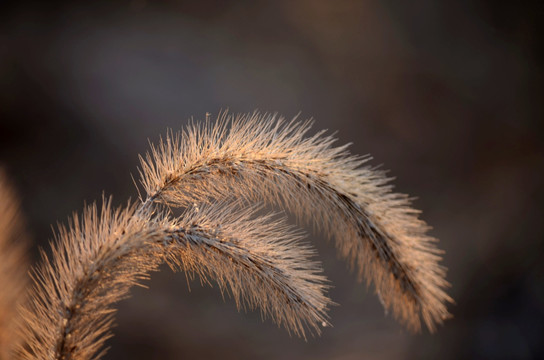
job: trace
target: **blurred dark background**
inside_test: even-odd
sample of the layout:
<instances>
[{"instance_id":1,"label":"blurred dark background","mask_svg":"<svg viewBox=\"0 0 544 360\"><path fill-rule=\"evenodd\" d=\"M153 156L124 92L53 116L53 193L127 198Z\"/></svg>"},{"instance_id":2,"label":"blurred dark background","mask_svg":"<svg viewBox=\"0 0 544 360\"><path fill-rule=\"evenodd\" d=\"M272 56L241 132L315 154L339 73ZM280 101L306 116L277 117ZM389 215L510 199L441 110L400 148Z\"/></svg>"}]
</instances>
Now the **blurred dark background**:
<instances>
[{"instance_id":1,"label":"blurred dark background","mask_svg":"<svg viewBox=\"0 0 544 360\"><path fill-rule=\"evenodd\" d=\"M217 288L203 288L195 281L188 292L185 276L165 270L153 275L149 289L133 289L132 298L121 303L113 340L106 359L134 358L279 359L544 359L543 172L542 2L452 1L214 1L193 2L136 0L132 1L53 2L3 2L0 14L0 160L17 186L34 244L33 255L52 238L51 223L64 222L70 214L105 194L114 194L117 204L137 196L130 174L136 175L137 157L168 128L180 129L192 115L198 120L227 108L232 112L268 111L316 119L315 128L336 131L341 143L352 142L352 152L362 154L369 153L395 177L396 190L419 197L415 204L440 240L456 305L450 307L455 317L433 335L411 335L384 312L376 296L357 281L335 254L333 247L314 233L309 235L334 286L329 294L338 305L330 311L333 327L307 342L291 337L268 320L263 323L257 313L239 314L231 300L223 301Z\"/></svg>"}]
</instances>

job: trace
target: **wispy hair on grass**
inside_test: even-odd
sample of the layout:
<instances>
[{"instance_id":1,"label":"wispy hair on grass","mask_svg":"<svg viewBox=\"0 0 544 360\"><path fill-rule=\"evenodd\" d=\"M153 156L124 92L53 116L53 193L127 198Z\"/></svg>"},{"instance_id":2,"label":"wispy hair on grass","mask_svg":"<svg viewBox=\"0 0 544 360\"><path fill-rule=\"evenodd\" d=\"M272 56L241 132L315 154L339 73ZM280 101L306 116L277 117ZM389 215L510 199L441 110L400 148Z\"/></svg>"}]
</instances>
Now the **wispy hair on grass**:
<instances>
[{"instance_id":1,"label":"wispy hair on grass","mask_svg":"<svg viewBox=\"0 0 544 360\"><path fill-rule=\"evenodd\" d=\"M258 200L282 207L325 231L330 237L335 238L339 251L368 283L373 283L385 307L412 330L419 331L422 319L431 332L449 316L446 305L451 299L443 290L449 285L445 279L446 269L439 265L441 251L435 247L436 240L427 234L428 226L418 218L419 212L411 207L410 200L406 195L394 193L385 173L364 165L370 158L351 155L347 150L348 145L332 147L336 139L321 132L309 137L304 136L310 130L311 122L286 121L274 115L263 115L256 113L245 115L230 115L224 112L215 124L210 122L192 124L178 134L168 133L141 161L142 183L147 195L146 202L156 201L173 206L183 207L210 197L220 198L228 194L252 200Z\"/></svg>"},{"instance_id":2,"label":"wispy hair on grass","mask_svg":"<svg viewBox=\"0 0 544 360\"><path fill-rule=\"evenodd\" d=\"M293 230L277 217L258 213L259 207L247 205L250 200L280 207L324 230L334 239L340 252L377 291L385 307L412 330L420 330L422 320L432 332L449 315L445 304L451 300L444 290L447 284L434 239L426 234L428 228L411 207L408 197L394 193L384 173L365 166L368 158L349 155L347 146L333 147L335 139L321 132L309 137L310 122L285 121L270 115L230 115L223 112L216 123L192 124L177 135L170 131L141 161L141 180L145 193L137 203L114 209L110 199L104 199L100 208L94 204L86 208L81 216L74 215L68 226L61 226L52 245L51 255L42 254L42 262L33 271L34 283L28 304L22 309L21 337L24 341L15 354L23 359L88 359L101 357L105 352L103 345L110 336L116 302L126 297L131 286L140 285L163 261L204 283L216 282L223 293L231 295L239 308L260 308L263 317L269 317L292 333L304 337L309 333L320 334L320 325L328 323L327 310L332 303L326 295L328 284L310 246L301 242L301 234Z\"/></svg>"},{"instance_id":3,"label":"wispy hair on grass","mask_svg":"<svg viewBox=\"0 0 544 360\"><path fill-rule=\"evenodd\" d=\"M325 294L327 288L326 279L321 273L321 264L310 259L315 255L314 249L301 243L302 237L300 233L294 231L281 219L275 219L273 215L255 216L258 207L239 209L240 203L215 203L198 208L191 208L178 220L171 231L171 247L169 248L167 262L175 269L181 269L191 276L198 275L203 283L211 279L217 282L222 292L226 291L233 297L238 307L253 309L259 307L264 318L270 317L289 331L306 338L306 328L312 333L320 334L320 326L328 323L326 311L331 302Z\"/></svg>"},{"instance_id":4,"label":"wispy hair on grass","mask_svg":"<svg viewBox=\"0 0 544 360\"><path fill-rule=\"evenodd\" d=\"M51 258L42 252L43 261L33 274L35 284L29 305L23 312L25 322L22 337L28 341L19 350L19 357L30 359L87 359L101 357L100 349L109 337L114 315L113 304L126 297L131 286L140 284L165 261L174 267L199 275L202 281L216 280L222 290L230 291L238 306L261 307L264 316L268 315L294 333L305 336L305 325L319 331L318 325L326 319L325 311L330 301L324 294L325 287L319 264L307 259L313 253L308 248L297 244L298 235L293 233L280 221L272 221L267 217L251 219L251 210L239 211L235 206L220 202L188 211L176 219L172 219L163 211L154 212L131 203L127 207L114 209L107 198L100 209L94 204L86 208L82 216L74 216L68 227L61 226L52 247Z\"/></svg>"}]
</instances>

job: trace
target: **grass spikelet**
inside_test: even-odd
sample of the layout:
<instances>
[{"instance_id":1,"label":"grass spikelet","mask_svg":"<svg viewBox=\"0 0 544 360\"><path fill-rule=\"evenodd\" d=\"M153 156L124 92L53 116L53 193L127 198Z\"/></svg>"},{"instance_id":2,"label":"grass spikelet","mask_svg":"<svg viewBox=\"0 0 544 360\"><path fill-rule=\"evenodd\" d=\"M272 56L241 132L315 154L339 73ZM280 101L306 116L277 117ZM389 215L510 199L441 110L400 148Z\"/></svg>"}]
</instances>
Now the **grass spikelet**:
<instances>
[{"instance_id":1,"label":"grass spikelet","mask_svg":"<svg viewBox=\"0 0 544 360\"><path fill-rule=\"evenodd\" d=\"M101 208L94 204L86 208L81 216L74 215L67 226L60 226L47 256L42 250L42 262L32 271L33 281L28 303L21 307L20 343L14 355L23 359L96 359L104 355L104 343L110 336L115 311L114 304L127 296L131 286L139 285L163 262L209 284L216 282L221 291L233 297L239 309L260 309L263 318L269 317L292 333L302 337L320 332L319 325L328 323L327 311L331 303L326 294L328 284L310 246L301 243L301 235L272 215L257 215L258 207L247 207L248 199L281 206L303 220L309 221L335 239L340 252L376 290L385 307L412 330L419 330L423 321L431 331L448 317L445 270L440 264L440 252L435 245L436 240L426 234L428 227L418 216L406 196L394 193L388 179L365 164L369 158L350 155L346 146L333 147L334 138L320 133L307 137L311 122L286 121L267 115L232 116L223 112L216 123L192 124L177 134L171 132L141 160L141 179L146 195L139 203L114 209L111 199L104 199ZM12 215L0 219L0 259L17 247L4 247L2 236L10 233L13 208L5 201L0 203L0 210ZM8 266L7 275L15 264L0 261L0 266ZM0 272L0 284L12 285ZM180 216L173 207L184 208ZM6 300L0 296L0 311Z\"/></svg>"},{"instance_id":2,"label":"grass spikelet","mask_svg":"<svg viewBox=\"0 0 544 360\"><path fill-rule=\"evenodd\" d=\"M326 320L325 310L330 301L324 294L325 287L319 264L306 259L313 254L309 249L296 244L298 237L284 225L267 217L251 219L252 210L241 211L225 203L210 204L199 210L194 209L175 219L169 218L166 212L135 205L114 209L110 200L104 200L101 210L95 205L86 208L81 217L75 215L68 226L61 226L52 247L50 258L42 252L43 261L33 274L34 284L29 305L23 309L22 335L27 342L18 348L18 357L26 359L88 359L102 357L104 342L109 338L115 310L112 305L127 296L130 287L140 284L165 260L173 266L200 276L203 282L216 279L222 290L229 290L239 306L260 307L262 312L298 335L305 336L306 326L319 332L318 324Z\"/></svg>"},{"instance_id":3,"label":"grass spikelet","mask_svg":"<svg viewBox=\"0 0 544 360\"><path fill-rule=\"evenodd\" d=\"M445 279L445 268L439 265L441 252L435 246L436 240L427 234L428 226L418 218L419 211L413 209L407 196L393 192L384 173L364 166L369 158L350 155L346 146L332 147L336 139L320 132L312 136L306 136L312 122L286 121L273 115L230 115L223 112L216 123L192 124L177 134L170 132L145 157L141 157L141 182L147 194L146 202L158 202L183 207L210 197L221 198L228 194L282 206L301 219L306 219L333 237L342 256L358 269L359 275L374 285L386 308L392 310L394 316L412 330L419 331L422 320L431 331L450 316L445 303L453 301L443 290L449 285Z\"/></svg>"}]
</instances>

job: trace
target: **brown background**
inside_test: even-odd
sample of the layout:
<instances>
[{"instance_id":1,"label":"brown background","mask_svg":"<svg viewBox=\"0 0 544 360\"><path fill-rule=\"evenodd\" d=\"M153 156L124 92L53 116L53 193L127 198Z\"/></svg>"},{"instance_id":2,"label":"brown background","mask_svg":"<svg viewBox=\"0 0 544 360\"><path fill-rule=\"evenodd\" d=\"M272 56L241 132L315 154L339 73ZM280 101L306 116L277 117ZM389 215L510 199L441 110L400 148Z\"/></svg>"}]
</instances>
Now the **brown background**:
<instances>
[{"instance_id":1,"label":"brown background","mask_svg":"<svg viewBox=\"0 0 544 360\"><path fill-rule=\"evenodd\" d=\"M446 253L444 261L457 305L450 307L455 317L434 335L411 335L384 313L377 298L350 274L345 264L337 259L332 246L315 234L309 235L334 286L329 295L340 305L330 311L333 327L307 342L291 337L267 320L263 324L257 313L238 314L232 301L223 301L217 289L203 288L195 281L188 292L185 277L166 270L153 275L149 290L133 289L132 298L119 304L118 324L106 359L196 358L217 359L367 359L476 358L533 359L544 357L544 288L542 203L543 199L542 84L542 6L537 2L517 2L516 7L493 1L353 1L199 2L197 6L173 1L150 2L140 1L95 1L88 4L20 1L2 5L0 27L0 160L18 188L33 241L33 255L52 238L51 223L64 222L70 214L105 194L114 194L117 204L137 195L129 174L136 174L137 154L147 151L147 139L156 140L167 128L180 129L192 115L199 119L229 107L231 112L268 111L316 119L315 129L336 130L341 143L352 142L353 153L370 154L395 177L396 190L418 196L416 203Z\"/></svg>"}]
</instances>

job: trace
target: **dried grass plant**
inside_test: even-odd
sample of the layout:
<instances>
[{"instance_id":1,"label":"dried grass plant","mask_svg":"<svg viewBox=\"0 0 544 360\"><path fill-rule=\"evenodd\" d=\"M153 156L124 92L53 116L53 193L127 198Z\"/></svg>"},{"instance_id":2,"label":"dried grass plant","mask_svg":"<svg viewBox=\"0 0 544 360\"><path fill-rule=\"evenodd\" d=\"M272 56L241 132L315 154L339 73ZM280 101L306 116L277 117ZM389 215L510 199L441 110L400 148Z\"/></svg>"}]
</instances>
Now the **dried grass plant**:
<instances>
[{"instance_id":1,"label":"dried grass plant","mask_svg":"<svg viewBox=\"0 0 544 360\"><path fill-rule=\"evenodd\" d=\"M20 206L14 191L4 172L0 167L0 359L7 359L12 349L16 346L19 339L16 334L17 309L24 297L25 287L27 283L26 273L28 266L26 254L27 241L20 211Z\"/></svg>"},{"instance_id":2,"label":"dried grass plant","mask_svg":"<svg viewBox=\"0 0 544 360\"><path fill-rule=\"evenodd\" d=\"M89 205L81 216L75 215L67 226L61 226L52 244L51 255L42 254L43 260L32 272L33 284L28 301L21 308L20 344L14 353L15 357L26 359L81 359L100 358L104 353L104 342L110 337L116 302L126 297L131 286L139 284L163 263L209 282L214 281L235 300L238 307L256 308L292 333L304 337L309 333L320 334L320 325L328 323L327 310L331 303L326 294L328 285L312 249L301 242L301 235L275 216L260 216L250 202L279 206L334 238L339 251L368 283L373 284L385 307L411 330L419 331L423 322L431 332L449 316L445 303L452 301L444 290L448 285L435 239L427 235L428 227L411 207L409 197L394 192L383 172L372 169L366 164L369 158L350 155L346 146L333 147L334 138L321 132L309 137L310 122L287 121L272 115L230 115L223 112L216 122L193 123L179 133L169 132L141 161L141 183L144 191L138 202L114 209L110 198L104 198L101 205ZM182 209L181 216L174 208Z\"/></svg>"}]
</instances>

